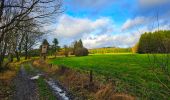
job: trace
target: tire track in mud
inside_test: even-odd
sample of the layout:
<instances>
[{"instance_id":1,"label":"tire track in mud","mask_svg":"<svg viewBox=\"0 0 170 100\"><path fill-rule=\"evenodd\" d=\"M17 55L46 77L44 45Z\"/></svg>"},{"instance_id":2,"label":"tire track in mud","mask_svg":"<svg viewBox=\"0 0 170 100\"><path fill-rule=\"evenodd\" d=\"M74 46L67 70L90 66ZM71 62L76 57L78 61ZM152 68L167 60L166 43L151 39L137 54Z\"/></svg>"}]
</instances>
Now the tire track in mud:
<instances>
[{"instance_id":1,"label":"tire track in mud","mask_svg":"<svg viewBox=\"0 0 170 100\"><path fill-rule=\"evenodd\" d=\"M20 70L17 75L15 79L14 78L15 92L13 98L13 100L39 100L37 87L35 82L34 81L30 81L29 75L27 74L24 68L24 66L22 63Z\"/></svg>"},{"instance_id":2,"label":"tire track in mud","mask_svg":"<svg viewBox=\"0 0 170 100\"><path fill-rule=\"evenodd\" d=\"M24 64L21 64L20 69L15 79L14 78L15 91L13 97L13 99L11 100L40 100L39 98L39 94L37 85L36 80L31 80L31 77L34 77L39 75L39 77L43 77L45 74L45 73L39 70L32 66L31 62L28 62L30 63L26 63L28 64L30 68L33 72L31 75L27 73L26 69L24 68ZM73 100L73 96L62 86L61 85L58 81L48 77L43 79L46 81L44 82L46 82L50 89L54 94L56 96L57 100Z\"/></svg>"},{"instance_id":3,"label":"tire track in mud","mask_svg":"<svg viewBox=\"0 0 170 100\"><path fill-rule=\"evenodd\" d=\"M56 96L57 100L73 100L73 95L70 94L59 82L59 81L53 79L48 77L49 78L45 77L47 78L44 78L45 82L47 83L50 88L50 89L54 94ZM35 71L37 73L37 77L39 74L39 77L44 76L46 76L44 75L46 74L41 71L37 69L34 68L36 67L33 67L31 63L29 65L31 69Z\"/></svg>"}]
</instances>

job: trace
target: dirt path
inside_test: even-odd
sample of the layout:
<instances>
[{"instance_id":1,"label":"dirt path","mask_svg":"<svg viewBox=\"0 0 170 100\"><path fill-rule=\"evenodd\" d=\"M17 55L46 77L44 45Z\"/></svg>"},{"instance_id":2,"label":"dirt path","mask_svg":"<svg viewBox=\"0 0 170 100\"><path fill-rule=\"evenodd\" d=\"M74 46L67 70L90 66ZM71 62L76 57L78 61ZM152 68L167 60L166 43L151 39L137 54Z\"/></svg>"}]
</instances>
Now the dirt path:
<instances>
[{"instance_id":1,"label":"dirt path","mask_svg":"<svg viewBox=\"0 0 170 100\"><path fill-rule=\"evenodd\" d=\"M39 91L38 86L36 81L38 80L31 80L31 77L36 76L42 74L40 75L44 75L45 74L41 71L33 67L31 63L28 62L27 64L32 72L31 74L29 73L28 72L24 66L26 65L23 64L21 65L20 70L18 74L14 80L15 90L14 97L13 95L13 100L39 100L40 96L39 95L40 90L39 92L38 89ZM49 86L50 92L51 90L53 94L54 94L57 99L58 100L73 100L73 98L64 87L61 86L58 81L51 78L44 78L45 82L49 85L46 86Z\"/></svg>"},{"instance_id":2,"label":"dirt path","mask_svg":"<svg viewBox=\"0 0 170 100\"><path fill-rule=\"evenodd\" d=\"M23 65L21 65L21 68L15 80L14 81L15 88L16 90L14 94L13 100L39 100L38 95L36 84L34 81L31 81L28 75L25 70Z\"/></svg>"}]
</instances>

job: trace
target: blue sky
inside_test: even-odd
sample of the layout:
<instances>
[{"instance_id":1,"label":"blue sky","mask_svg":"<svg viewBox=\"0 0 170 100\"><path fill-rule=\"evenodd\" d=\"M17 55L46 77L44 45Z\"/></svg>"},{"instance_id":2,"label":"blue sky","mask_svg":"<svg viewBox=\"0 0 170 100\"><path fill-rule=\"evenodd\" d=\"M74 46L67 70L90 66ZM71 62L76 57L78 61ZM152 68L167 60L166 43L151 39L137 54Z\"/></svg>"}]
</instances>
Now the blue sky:
<instances>
[{"instance_id":1,"label":"blue sky","mask_svg":"<svg viewBox=\"0 0 170 100\"><path fill-rule=\"evenodd\" d=\"M68 45L75 40L82 39L85 47L90 48L95 48L111 46L122 47L130 47L136 44L141 34L145 32L157 30L157 25L159 21L160 29L166 30L170 29L170 0L64 0L63 5L64 13L58 16L55 23L45 28L54 30L47 37L50 42L54 37L59 38L60 45L64 45L64 44ZM157 14L159 20L157 21Z\"/></svg>"}]
</instances>

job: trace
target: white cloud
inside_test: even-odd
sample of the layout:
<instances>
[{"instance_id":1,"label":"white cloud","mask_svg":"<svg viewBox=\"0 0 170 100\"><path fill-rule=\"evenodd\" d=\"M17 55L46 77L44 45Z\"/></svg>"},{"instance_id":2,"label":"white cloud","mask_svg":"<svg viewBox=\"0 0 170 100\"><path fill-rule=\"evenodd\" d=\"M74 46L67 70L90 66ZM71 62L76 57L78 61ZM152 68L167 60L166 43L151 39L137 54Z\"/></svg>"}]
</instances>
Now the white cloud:
<instances>
[{"instance_id":1,"label":"white cloud","mask_svg":"<svg viewBox=\"0 0 170 100\"><path fill-rule=\"evenodd\" d=\"M123 34L124 33L120 34L113 35L109 34L104 34L92 36L87 37L89 38L83 39L83 44L84 42L85 47L90 48L106 47L109 46L124 47L126 47L133 46L138 40L140 36L140 34L133 34L133 35L129 33Z\"/></svg>"},{"instance_id":2,"label":"white cloud","mask_svg":"<svg viewBox=\"0 0 170 100\"><path fill-rule=\"evenodd\" d=\"M112 21L108 18L100 18L96 20L93 20L95 21L85 18L77 18L66 15L64 15L60 17L57 25L55 29L55 34L60 37L67 38L79 38L86 34L88 34L98 32L105 31L113 28L112 25Z\"/></svg>"},{"instance_id":3,"label":"white cloud","mask_svg":"<svg viewBox=\"0 0 170 100\"><path fill-rule=\"evenodd\" d=\"M103 5L108 6L116 1L117 0L108 0L110 1L104 0L72 0L69 2L68 0L68 4L71 4L73 7L80 8L90 9L88 8L93 9L98 9L96 8L100 9L98 8L103 8Z\"/></svg>"},{"instance_id":4,"label":"white cloud","mask_svg":"<svg viewBox=\"0 0 170 100\"><path fill-rule=\"evenodd\" d=\"M141 17L136 17L133 19L129 19L123 24L122 29L122 30L126 30L131 29L140 25L142 25L148 22L149 18Z\"/></svg>"},{"instance_id":5,"label":"white cloud","mask_svg":"<svg viewBox=\"0 0 170 100\"><path fill-rule=\"evenodd\" d=\"M154 20L154 19L149 18L145 17L137 17L133 19L130 19L125 22L122 27L116 27L111 19L107 18L100 18L95 20L91 20L87 18L79 18L73 17L66 15L64 15L60 17L58 22L56 26L52 26L56 29L54 30L52 35L50 35L51 39L51 40L55 37L57 37L59 39L60 45L68 44L66 45L68 45L75 40L77 40L81 38L83 42L85 47L90 48L94 48L111 46L124 47L128 47L132 46L137 43L137 42L139 39L141 34L145 32L151 31L155 31L156 27L154 27L150 29L147 24ZM161 24L164 21L160 20L160 26L161 25L160 29L170 29L170 26L167 24ZM130 29L132 28L141 24L142 24L143 24L142 26L137 29ZM121 32L121 28L124 30L128 30L125 34L122 30Z\"/></svg>"},{"instance_id":6,"label":"white cloud","mask_svg":"<svg viewBox=\"0 0 170 100\"><path fill-rule=\"evenodd\" d=\"M139 0L139 4L143 7L149 7L162 5L168 3L170 3L170 0Z\"/></svg>"},{"instance_id":7,"label":"white cloud","mask_svg":"<svg viewBox=\"0 0 170 100\"><path fill-rule=\"evenodd\" d=\"M151 29L146 25L141 27L137 30L133 30L126 33L122 33L116 34L105 33L98 35L92 35L85 38L83 38L83 42L86 47L91 48L105 47L109 46L124 47L131 47L135 45L138 41L142 33L143 34L145 32L153 32L159 30L157 29L159 28L155 27ZM170 25L166 24L159 26L160 31L161 30L168 30L170 29Z\"/></svg>"}]
</instances>

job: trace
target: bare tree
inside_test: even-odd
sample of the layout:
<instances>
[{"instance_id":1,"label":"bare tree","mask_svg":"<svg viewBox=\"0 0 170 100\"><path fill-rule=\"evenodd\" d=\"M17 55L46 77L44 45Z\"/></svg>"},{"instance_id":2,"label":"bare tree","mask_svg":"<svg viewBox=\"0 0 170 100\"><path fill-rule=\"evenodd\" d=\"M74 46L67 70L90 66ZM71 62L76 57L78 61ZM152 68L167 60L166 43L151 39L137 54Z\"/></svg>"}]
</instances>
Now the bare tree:
<instances>
[{"instance_id":1,"label":"bare tree","mask_svg":"<svg viewBox=\"0 0 170 100\"><path fill-rule=\"evenodd\" d=\"M19 59L19 54L22 50L24 45L25 51L26 52L31 48L35 42L36 39L42 35L42 33L40 30L41 27L46 23L52 22L52 17L54 17L58 14L62 12L62 8L61 10L62 5L62 1L60 0L1 0L0 3L0 66L2 66L3 60L6 54L11 52L16 54L18 61ZM31 40L29 39L32 38Z\"/></svg>"}]
</instances>

